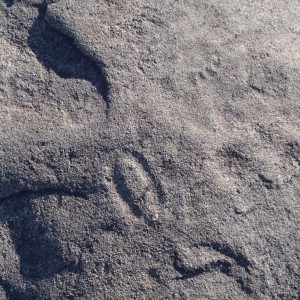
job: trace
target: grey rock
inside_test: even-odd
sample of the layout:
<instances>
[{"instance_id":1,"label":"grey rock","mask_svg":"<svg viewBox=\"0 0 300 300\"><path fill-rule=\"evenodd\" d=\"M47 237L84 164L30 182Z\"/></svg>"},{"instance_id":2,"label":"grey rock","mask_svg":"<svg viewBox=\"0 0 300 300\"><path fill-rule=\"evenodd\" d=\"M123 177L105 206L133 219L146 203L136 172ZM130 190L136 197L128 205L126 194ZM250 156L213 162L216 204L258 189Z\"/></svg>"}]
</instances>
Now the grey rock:
<instances>
[{"instance_id":1,"label":"grey rock","mask_svg":"<svg viewBox=\"0 0 300 300\"><path fill-rule=\"evenodd\" d=\"M7 299L300 299L300 239L299 170L300 166L299 105L300 94L299 27L300 7L298 1L218 1L99 0L75 1L6 0L0 4L0 298Z\"/></svg>"}]
</instances>

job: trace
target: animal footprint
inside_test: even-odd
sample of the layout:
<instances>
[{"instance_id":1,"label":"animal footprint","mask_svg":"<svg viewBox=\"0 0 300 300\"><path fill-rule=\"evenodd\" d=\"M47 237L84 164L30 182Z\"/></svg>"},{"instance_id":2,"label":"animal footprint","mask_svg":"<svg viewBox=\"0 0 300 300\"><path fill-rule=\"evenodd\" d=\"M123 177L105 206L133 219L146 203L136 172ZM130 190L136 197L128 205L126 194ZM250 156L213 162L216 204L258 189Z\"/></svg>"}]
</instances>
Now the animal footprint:
<instances>
[{"instance_id":1,"label":"animal footprint","mask_svg":"<svg viewBox=\"0 0 300 300\"><path fill-rule=\"evenodd\" d=\"M212 272L219 272L234 279L244 293L248 295L254 293L250 286L250 279L251 271L250 273L251 264L249 260L242 254L234 250L230 246L221 244L214 242L216 243L202 243L189 248L183 247L179 247L177 252L175 253L174 262L174 269L181 274L174 279L178 280L186 280Z\"/></svg>"},{"instance_id":2,"label":"animal footprint","mask_svg":"<svg viewBox=\"0 0 300 300\"><path fill-rule=\"evenodd\" d=\"M123 201L125 201L135 216L139 218L144 217L147 222L158 221L161 208L158 191L162 192L161 184L158 184L156 177L152 172L150 167L145 158L139 153L140 157L128 156L121 159L116 165L114 173L114 180L117 191Z\"/></svg>"}]
</instances>

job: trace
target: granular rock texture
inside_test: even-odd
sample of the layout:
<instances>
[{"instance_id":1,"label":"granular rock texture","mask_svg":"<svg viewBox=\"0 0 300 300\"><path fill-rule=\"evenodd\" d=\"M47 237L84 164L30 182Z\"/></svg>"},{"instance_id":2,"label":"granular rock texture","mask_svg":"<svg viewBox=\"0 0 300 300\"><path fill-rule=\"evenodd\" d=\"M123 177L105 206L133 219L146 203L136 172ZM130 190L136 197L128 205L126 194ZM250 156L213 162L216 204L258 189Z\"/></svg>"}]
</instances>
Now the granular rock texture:
<instances>
[{"instance_id":1,"label":"granular rock texture","mask_svg":"<svg viewBox=\"0 0 300 300\"><path fill-rule=\"evenodd\" d=\"M184 0L85 0L1 0L0 8L0 300L40 299L258 299L300 299L300 58L300 6L298 0Z\"/></svg>"}]
</instances>

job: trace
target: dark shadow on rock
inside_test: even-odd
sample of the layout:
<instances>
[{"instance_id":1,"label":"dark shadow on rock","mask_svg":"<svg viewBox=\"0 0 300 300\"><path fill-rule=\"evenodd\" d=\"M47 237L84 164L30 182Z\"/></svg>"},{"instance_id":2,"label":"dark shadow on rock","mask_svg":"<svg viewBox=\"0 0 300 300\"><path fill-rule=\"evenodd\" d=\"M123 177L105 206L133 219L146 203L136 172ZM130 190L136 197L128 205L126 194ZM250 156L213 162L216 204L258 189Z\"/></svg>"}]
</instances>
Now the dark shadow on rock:
<instances>
[{"instance_id":1,"label":"dark shadow on rock","mask_svg":"<svg viewBox=\"0 0 300 300\"><path fill-rule=\"evenodd\" d=\"M78 50L74 42L74 40L57 31L50 27L44 19L47 6L48 5L44 4L38 7L40 12L38 17L33 24L29 31L28 44L29 46L35 54L37 58L47 70L51 69L59 76L66 79L74 78L89 81L92 85L96 87L98 92L102 97L106 104L107 109L109 109L108 90L108 83L103 71L90 59Z\"/></svg>"},{"instance_id":2,"label":"dark shadow on rock","mask_svg":"<svg viewBox=\"0 0 300 300\"><path fill-rule=\"evenodd\" d=\"M5 3L8 8L12 6L13 6L14 2L14 0L4 0Z\"/></svg>"},{"instance_id":3,"label":"dark shadow on rock","mask_svg":"<svg viewBox=\"0 0 300 300\"><path fill-rule=\"evenodd\" d=\"M8 215L6 217L9 228L11 233L11 237L16 251L20 259L20 272L24 279L31 281L39 280L50 277L61 272L69 267L72 263L69 258L65 256L61 244L55 234L55 224L51 225L41 216L37 216L36 209L39 198L44 195L29 194L24 197L18 197L9 203L4 203L1 205L8 205L5 209Z\"/></svg>"},{"instance_id":4,"label":"dark shadow on rock","mask_svg":"<svg viewBox=\"0 0 300 300\"><path fill-rule=\"evenodd\" d=\"M7 299L12 300L21 300L36 299L40 299L34 289L29 289L25 290L25 291L20 288L15 287L11 284L8 281L4 280L0 277L0 286L4 289Z\"/></svg>"}]
</instances>

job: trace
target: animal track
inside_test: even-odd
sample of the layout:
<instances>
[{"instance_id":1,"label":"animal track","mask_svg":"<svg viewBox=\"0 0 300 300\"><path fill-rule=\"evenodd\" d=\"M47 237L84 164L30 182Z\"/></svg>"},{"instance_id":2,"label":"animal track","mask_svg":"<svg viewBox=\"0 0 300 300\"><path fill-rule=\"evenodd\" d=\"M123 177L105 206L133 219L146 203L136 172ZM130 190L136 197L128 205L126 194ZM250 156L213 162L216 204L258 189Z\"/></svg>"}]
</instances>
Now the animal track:
<instances>
[{"instance_id":1,"label":"animal track","mask_svg":"<svg viewBox=\"0 0 300 300\"><path fill-rule=\"evenodd\" d=\"M157 178L154 173L148 161L143 154L140 153L136 151L132 151L132 156L136 159L146 172L153 183L157 194L161 202L165 202L166 200L166 193L165 195L164 189L161 183Z\"/></svg>"},{"instance_id":2,"label":"animal track","mask_svg":"<svg viewBox=\"0 0 300 300\"><path fill-rule=\"evenodd\" d=\"M129 156L121 159L116 165L114 173L114 180L117 191L122 199L126 202L135 216L140 219L143 215L148 222L157 219L160 210L160 206L165 196L163 189L161 184L153 173L149 164L144 156L137 152L133 152L131 157Z\"/></svg>"},{"instance_id":3,"label":"animal track","mask_svg":"<svg viewBox=\"0 0 300 300\"><path fill-rule=\"evenodd\" d=\"M242 291L248 294L252 294L253 292L250 286L250 279L249 279L251 263L243 254L233 250L230 246L221 244L216 242L210 243L200 243L190 248L180 248L174 255L174 269L182 275L175 278L177 280L186 280L214 271L218 271L227 276L234 278L239 285Z\"/></svg>"}]
</instances>

